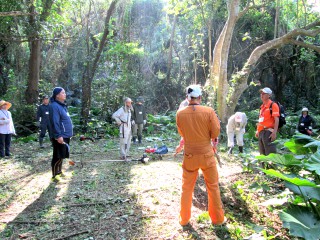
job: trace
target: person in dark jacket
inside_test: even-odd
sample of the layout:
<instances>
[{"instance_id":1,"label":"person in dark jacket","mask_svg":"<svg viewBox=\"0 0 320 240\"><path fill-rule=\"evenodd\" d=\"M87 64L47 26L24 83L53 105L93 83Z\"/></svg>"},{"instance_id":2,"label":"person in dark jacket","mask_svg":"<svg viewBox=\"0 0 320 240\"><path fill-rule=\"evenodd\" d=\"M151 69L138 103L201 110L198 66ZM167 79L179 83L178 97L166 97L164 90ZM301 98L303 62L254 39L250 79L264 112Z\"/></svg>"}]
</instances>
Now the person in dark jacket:
<instances>
[{"instance_id":1,"label":"person in dark jacket","mask_svg":"<svg viewBox=\"0 0 320 240\"><path fill-rule=\"evenodd\" d=\"M139 96L137 99L137 103L133 105L133 109L134 109L132 117L133 122L134 120L133 133L133 143L136 143L137 137L140 145L142 142L142 133L143 127L146 123L146 111L144 105L143 106L144 100L142 96Z\"/></svg>"},{"instance_id":2,"label":"person in dark jacket","mask_svg":"<svg viewBox=\"0 0 320 240\"><path fill-rule=\"evenodd\" d=\"M303 134L310 135L314 134L313 133L312 131L314 127L315 129L316 124L314 120L308 113L309 112L308 108L304 107L301 111L302 113L300 118L299 119L298 127L298 131Z\"/></svg>"},{"instance_id":3,"label":"person in dark jacket","mask_svg":"<svg viewBox=\"0 0 320 240\"><path fill-rule=\"evenodd\" d=\"M54 182L59 180L59 175L62 175L62 164L64 158L69 158L69 145L70 139L73 135L73 127L71 119L67 110L67 107L65 103L66 98L66 94L64 89L60 87L56 87L53 91L51 99L50 98L51 103L49 106L49 114L50 124L52 131L53 155L51 164L53 177Z\"/></svg>"},{"instance_id":4,"label":"person in dark jacket","mask_svg":"<svg viewBox=\"0 0 320 240\"><path fill-rule=\"evenodd\" d=\"M37 114L37 119L36 117L37 122L39 122L40 133L39 138L39 142L40 148L44 148L43 143L44 138L47 130L49 135L51 138L51 130L49 120L49 98L46 94L46 96L44 96L42 100L42 104L38 107Z\"/></svg>"}]
</instances>

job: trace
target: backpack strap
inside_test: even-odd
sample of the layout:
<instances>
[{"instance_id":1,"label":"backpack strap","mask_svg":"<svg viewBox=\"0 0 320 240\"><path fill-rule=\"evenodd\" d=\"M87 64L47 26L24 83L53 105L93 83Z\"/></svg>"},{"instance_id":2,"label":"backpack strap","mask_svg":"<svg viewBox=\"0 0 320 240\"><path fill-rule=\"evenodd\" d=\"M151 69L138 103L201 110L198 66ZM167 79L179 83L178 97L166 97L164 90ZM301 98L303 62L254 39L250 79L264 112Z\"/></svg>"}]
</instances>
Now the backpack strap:
<instances>
[{"instance_id":1,"label":"backpack strap","mask_svg":"<svg viewBox=\"0 0 320 240\"><path fill-rule=\"evenodd\" d=\"M271 117L272 115L272 106L274 102L273 100L272 103L271 103L269 108L270 112Z\"/></svg>"}]
</instances>

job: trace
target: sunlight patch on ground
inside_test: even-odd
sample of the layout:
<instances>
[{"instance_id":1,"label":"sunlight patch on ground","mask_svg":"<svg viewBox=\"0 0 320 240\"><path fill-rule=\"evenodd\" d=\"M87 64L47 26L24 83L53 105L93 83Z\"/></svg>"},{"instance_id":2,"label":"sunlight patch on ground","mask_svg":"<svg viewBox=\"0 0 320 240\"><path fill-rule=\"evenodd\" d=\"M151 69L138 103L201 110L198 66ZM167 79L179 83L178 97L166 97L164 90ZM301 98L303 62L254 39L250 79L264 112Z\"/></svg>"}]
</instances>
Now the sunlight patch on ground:
<instances>
[{"instance_id":1,"label":"sunlight patch on ground","mask_svg":"<svg viewBox=\"0 0 320 240\"><path fill-rule=\"evenodd\" d=\"M47 188L50 183L50 176L51 172L48 171L44 173L36 175L36 177L32 176L26 178L21 181L19 187L22 187L18 191L14 192L13 199L11 199L12 203L8 206L5 212L0 213L0 217L6 221L12 221L31 204L37 200L41 195L43 191Z\"/></svg>"}]
</instances>

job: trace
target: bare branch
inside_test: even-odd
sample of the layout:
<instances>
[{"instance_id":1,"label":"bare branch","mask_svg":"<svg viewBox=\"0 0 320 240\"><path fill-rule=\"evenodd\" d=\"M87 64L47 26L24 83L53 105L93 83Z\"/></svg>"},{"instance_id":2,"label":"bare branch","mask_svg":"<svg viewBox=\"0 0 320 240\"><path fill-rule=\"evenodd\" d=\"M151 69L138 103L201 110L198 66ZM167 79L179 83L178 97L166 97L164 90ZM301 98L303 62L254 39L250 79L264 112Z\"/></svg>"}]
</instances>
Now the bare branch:
<instances>
[{"instance_id":1,"label":"bare branch","mask_svg":"<svg viewBox=\"0 0 320 240\"><path fill-rule=\"evenodd\" d=\"M3 16L1 17L6 16L19 16L34 15L38 15L38 13L36 12L29 13L25 13L20 11L13 11L9 12L0 12L0 17Z\"/></svg>"},{"instance_id":2,"label":"bare branch","mask_svg":"<svg viewBox=\"0 0 320 240\"><path fill-rule=\"evenodd\" d=\"M310 44L303 42L291 39L290 38L289 43L300 46L307 48L309 48L318 52L319 54L320 52L320 47L316 46L317 45Z\"/></svg>"}]
</instances>

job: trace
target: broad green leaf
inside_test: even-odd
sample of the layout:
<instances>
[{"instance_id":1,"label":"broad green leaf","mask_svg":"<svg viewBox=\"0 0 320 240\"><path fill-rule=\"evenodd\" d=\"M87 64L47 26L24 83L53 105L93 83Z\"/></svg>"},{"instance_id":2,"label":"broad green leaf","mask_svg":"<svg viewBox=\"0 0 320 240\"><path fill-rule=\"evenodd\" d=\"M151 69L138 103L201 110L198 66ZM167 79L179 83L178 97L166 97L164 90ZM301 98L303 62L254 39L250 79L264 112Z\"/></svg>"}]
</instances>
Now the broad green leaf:
<instances>
[{"instance_id":1,"label":"broad green leaf","mask_svg":"<svg viewBox=\"0 0 320 240\"><path fill-rule=\"evenodd\" d=\"M291 190L293 192L300 195L302 194L304 196L316 199L320 201L320 188L310 187L305 186L301 186L299 187L291 183L287 182L285 182L285 186ZM300 187L300 191L299 189Z\"/></svg>"},{"instance_id":2,"label":"broad green leaf","mask_svg":"<svg viewBox=\"0 0 320 240\"><path fill-rule=\"evenodd\" d=\"M309 142L313 142L314 140L313 138L307 135L303 134L297 134L299 135L294 135L293 138L299 142L304 142L305 144Z\"/></svg>"},{"instance_id":3,"label":"broad green leaf","mask_svg":"<svg viewBox=\"0 0 320 240\"><path fill-rule=\"evenodd\" d=\"M314 141L309 143L305 145L303 146L305 147L319 147L320 145L320 141Z\"/></svg>"},{"instance_id":4,"label":"broad green leaf","mask_svg":"<svg viewBox=\"0 0 320 240\"><path fill-rule=\"evenodd\" d=\"M311 171L315 171L319 176L320 174L320 151L315 152L313 155L311 155L307 162L304 162L303 166L306 170Z\"/></svg>"},{"instance_id":5,"label":"broad green leaf","mask_svg":"<svg viewBox=\"0 0 320 240\"><path fill-rule=\"evenodd\" d=\"M299 186L305 186L316 187L320 188L320 186L319 186L312 182L306 179L300 179L296 177L292 178L289 177L273 169L267 169L269 170L263 169L261 169L263 172L272 177L276 177L291 183L296 185Z\"/></svg>"},{"instance_id":6,"label":"broad green leaf","mask_svg":"<svg viewBox=\"0 0 320 240\"><path fill-rule=\"evenodd\" d=\"M305 163L304 166L306 170L311 171L315 171L319 176L320 174L320 167L319 163Z\"/></svg>"},{"instance_id":7,"label":"broad green leaf","mask_svg":"<svg viewBox=\"0 0 320 240\"><path fill-rule=\"evenodd\" d=\"M256 156L256 158L263 161L267 161L270 162L275 163L286 166L298 165L302 165L301 160L297 160L293 155L289 154L285 154L283 155L271 153L272 154L266 155L268 156L260 155L261 156Z\"/></svg>"},{"instance_id":8,"label":"broad green leaf","mask_svg":"<svg viewBox=\"0 0 320 240\"><path fill-rule=\"evenodd\" d=\"M295 205L295 206L291 207L285 211L281 212L279 215L283 223L283 226L289 229L290 235L305 238L303 239L314 240L318 240L320 235L320 221L316 219L316 216L306 207L297 206Z\"/></svg>"},{"instance_id":9,"label":"broad green leaf","mask_svg":"<svg viewBox=\"0 0 320 240\"><path fill-rule=\"evenodd\" d=\"M304 144L300 143L298 143L293 139L291 139L291 140L285 143L284 142L284 146L288 148L292 153L297 154L304 154L309 153L309 149L304 147L305 142Z\"/></svg>"}]
</instances>

